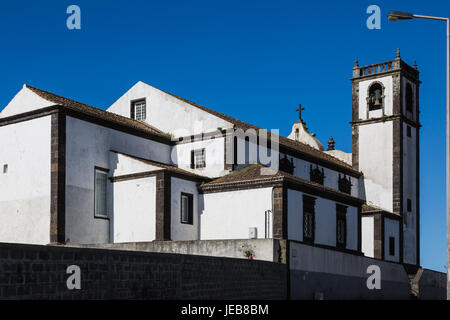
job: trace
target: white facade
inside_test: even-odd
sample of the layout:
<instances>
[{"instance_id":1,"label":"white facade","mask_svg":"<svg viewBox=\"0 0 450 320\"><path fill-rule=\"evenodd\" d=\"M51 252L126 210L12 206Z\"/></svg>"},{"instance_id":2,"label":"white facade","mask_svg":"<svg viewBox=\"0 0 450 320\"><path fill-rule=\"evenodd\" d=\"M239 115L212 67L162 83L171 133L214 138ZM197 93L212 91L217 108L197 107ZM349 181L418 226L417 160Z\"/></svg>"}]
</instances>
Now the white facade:
<instances>
[{"instance_id":1,"label":"white facade","mask_svg":"<svg viewBox=\"0 0 450 320\"><path fill-rule=\"evenodd\" d=\"M283 221L283 237L303 243L303 196L314 197L314 245L352 252L361 252L370 257L375 256L375 219L371 216L361 216L360 212L363 202L390 213L394 212L394 153L397 149L393 122L376 120L394 115L395 79L390 75L357 83L359 120L365 123L354 129L358 136L358 169L352 169L351 154L336 150L325 151L320 141L310 134L302 121L297 121L289 138L314 148L297 148L288 139L281 154L240 136L231 151L227 144L226 129L239 128L240 122L140 82L135 85L108 108L110 117L102 118L102 113L82 115L85 109L76 110L76 102L60 115L65 118L64 126L65 160L64 238L66 243L138 242L160 240L202 240L264 238L274 237L274 214ZM54 128L49 115L33 119L24 118L16 123L7 123L12 115L19 116L32 111L37 113L62 103L25 86L0 114L0 136L9 138L0 140L0 215L7 223L0 224L0 241L46 244L50 242L50 207L54 200L51 158ZM416 128L403 123L402 190L403 208L409 208L403 220L383 218L383 243L386 260L400 262L403 248L405 262L414 264L417 259L417 156L418 145ZM95 216L96 192L95 170L106 171L106 217ZM374 111L367 111L369 88L375 81L383 86L383 109ZM337 246L337 206L346 208L345 246ZM246 171L254 162L275 167L273 181L267 176L246 176ZM114 119L130 118L135 101L145 101L145 119L116 124ZM181 195L189 196L189 211L193 221L182 221ZM193 151L204 150L205 167L199 168L193 165ZM292 163L293 172L278 175L280 158ZM323 184L312 181L311 170L317 169L324 174ZM343 178L350 179L349 195L338 181ZM220 179L237 174L242 178L221 184ZM234 149L238 151L236 164L226 162ZM410 114L403 110L410 121L417 121L415 112ZM395 240L395 252L391 255L390 237ZM401 83L404 92L409 80L403 79ZM275 187L278 198L281 187L284 199L275 198ZM194 135L194 141L178 141ZM212 183L210 189L204 192L204 184ZM244 123L243 128L255 128ZM404 229L402 245L400 231ZM418 102L414 93L415 109ZM411 82L415 93L418 88ZM208 136L200 141L201 134Z\"/></svg>"},{"instance_id":2,"label":"white facade","mask_svg":"<svg viewBox=\"0 0 450 320\"><path fill-rule=\"evenodd\" d=\"M51 116L41 118L0 127L0 220L0 236L2 242L41 244L50 243L50 144L51 134L50 130Z\"/></svg>"},{"instance_id":3,"label":"white facade","mask_svg":"<svg viewBox=\"0 0 450 320\"><path fill-rule=\"evenodd\" d=\"M245 239L249 238L249 228L257 228L257 238L265 238L265 232L266 228L265 219L265 212L272 209L272 188L262 188L260 189L254 189L205 194L201 196L203 204L201 215L201 240L222 239Z\"/></svg>"},{"instance_id":4,"label":"white facade","mask_svg":"<svg viewBox=\"0 0 450 320\"><path fill-rule=\"evenodd\" d=\"M303 195L307 195L316 199L315 212L315 217L314 244L336 247L336 205L341 204L331 200L325 199L301 192L289 189L288 192L288 239L299 241L303 241ZM348 205L346 217L346 249L355 251L358 250L358 209Z\"/></svg>"}]
</instances>

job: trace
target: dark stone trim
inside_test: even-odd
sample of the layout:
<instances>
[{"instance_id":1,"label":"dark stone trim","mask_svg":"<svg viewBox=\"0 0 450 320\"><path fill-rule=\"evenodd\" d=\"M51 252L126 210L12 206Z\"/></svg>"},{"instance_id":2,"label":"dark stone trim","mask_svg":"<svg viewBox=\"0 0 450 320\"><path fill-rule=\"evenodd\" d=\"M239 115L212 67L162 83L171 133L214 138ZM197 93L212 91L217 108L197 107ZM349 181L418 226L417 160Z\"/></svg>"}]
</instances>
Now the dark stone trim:
<instances>
[{"instance_id":1,"label":"dark stone trim","mask_svg":"<svg viewBox=\"0 0 450 320\"><path fill-rule=\"evenodd\" d=\"M286 184L288 188L294 190L299 191L310 194L330 200L342 203L350 206L359 207L365 202L365 200L353 197L344 193L332 190L320 188L320 186L315 186L303 184L300 184L295 181L287 180Z\"/></svg>"},{"instance_id":2,"label":"dark stone trim","mask_svg":"<svg viewBox=\"0 0 450 320\"><path fill-rule=\"evenodd\" d=\"M374 258L379 259L384 259L384 237L385 233L384 226L384 215L380 214L376 215L374 215Z\"/></svg>"},{"instance_id":3,"label":"dark stone trim","mask_svg":"<svg viewBox=\"0 0 450 320\"><path fill-rule=\"evenodd\" d=\"M422 126L419 122L415 122L405 117L404 115L397 114L395 115L388 116L381 118L371 119L365 120L361 120L350 122L351 125L357 127L355 126L359 126L366 125L375 123L384 122L397 120L399 119L406 123L415 128L419 128Z\"/></svg>"},{"instance_id":4,"label":"dark stone trim","mask_svg":"<svg viewBox=\"0 0 450 320\"><path fill-rule=\"evenodd\" d=\"M404 159L403 152L403 123L401 119L393 121L393 213L400 216L402 218L399 224L399 260L401 264L403 261L404 248L403 225L404 207L403 180L403 163ZM402 108L401 104L399 108Z\"/></svg>"},{"instance_id":5,"label":"dark stone trim","mask_svg":"<svg viewBox=\"0 0 450 320\"><path fill-rule=\"evenodd\" d=\"M172 142L176 145L180 144L184 144L191 143L199 141L212 140L217 138L226 137L226 133L225 129L220 131L219 130L215 131L206 133L202 133L193 135L175 138L172 138Z\"/></svg>"},{"instance_id":6,"label":"dark stone trim","mask_svg":"<svg viewBox=\"0 0 450 320\"><path fill-rule=\"evenodd\" d=\"M65 205L66 169L66 114L61 111L55 112L51 115L51 185L50 206L50 242L65 244Z\"/></svg>"},{"instance_id":7,"label":"dark stone trim","mask_svg":"<svg viewBox=\"0 0 450 320\"><path fill-rule=\"evenodd\" d=\"M157 175L157 174L165 171L167 170L162 169L160 170L154 170L156 171L138 173L111 177L109 179L112 183L132 180L141 179L149 177L153 177Z\"/></svg>"},{"instance_id":8,"label":"dark stone trim","mask_svg":"<svg viewBox=\"0 0 450 320\"><path fill-rule=\"evenodd\" d=\"M416 131L416 251L417 249L416 256L416 263L419 267L420 263L420 205L420 142L420 128L417 128ZM419 103L419 85L416 86L416 117L418 123L420 120Z\"/></svg>"},{"instance_id":9,"label":"dark stone trim","mask_svg":"<svg viewBox=\"0 0 450 320\"><path fill-rule=\"evenodd\" d=\"M211 179L192 176L188 174L185 174L176 172L166 169L162 169L160 170L151 171L147 172L144 172L132 174L117 176L109 178L110 181L114 183L116 182L132 180L145 178L155 176L160 172L169 171L172 177L178 178L191 181L198 182L206 182L211 181Z\"/></svg>"},{"instance_id":10,"label":"dark stone trim","mask_svg":"<svg viewBox=\"0 0 450 320\"><path fill-rule=\"evenodd\" d=\"M162 172L158 172L156 176L156 201L155 232L155 240L160 241L167 240L171 240L171 177L170 172L164 171Z\"/></svg>"},{"instance_id":11,"label":"dark stone trim","mask_svg":"<svg viewBox=\"0 0 450 320\"><path fill-rule=\"evenodd\" d=\"M272 193L273 191L273 234L273 238L278 239L282 239L287 240L287 200L288 202L287 193L287 188L283 186L279 187L274 187Z\"/></svg>"},{"instance_id":12,"label":"dark stone trim","mask_svg":"<svg viewBox=\"0 0 450 320\"><path fill-rule=\"evenodd\" d=\"M358 252L362 252L362 216L361 211L362 209L360 205L358 208L358 239L357 250Z\"/></svg>"},{"instance_id":13,"label":"dark stone trim","mask_svg":"<svg viewBox=\"0 0 450 320\"><path fill-rule=\"evenodd\" d=\"M24 113L19 114L4 118L0 118L0 127L12 124L17 123L28 121L39 118L54 114L59 112L59 108L56 106L50 106L52 107L48 107Z\"/></svg>"},{"instance_id":14,"label":"dark stone trim","mask_svg":"<svg viewBox=\"0 0 450 320\"><path fill-rule=\"evenodd\" d=\"M378 211L370 211L362 212L361 214L363 217L379 215L382 215L387 218L401 222L402 220L402 218L398 215L386 211L380 210Z\"/></svg>"}]
</instances>

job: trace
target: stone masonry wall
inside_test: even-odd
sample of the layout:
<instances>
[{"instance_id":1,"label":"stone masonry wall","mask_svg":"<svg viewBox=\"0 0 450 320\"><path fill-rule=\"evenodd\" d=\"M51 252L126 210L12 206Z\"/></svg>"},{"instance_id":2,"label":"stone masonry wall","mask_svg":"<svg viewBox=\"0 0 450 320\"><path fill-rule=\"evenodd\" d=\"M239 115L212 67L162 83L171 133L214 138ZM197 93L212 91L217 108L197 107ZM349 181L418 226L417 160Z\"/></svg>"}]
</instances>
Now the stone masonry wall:
<instances>
[{"instance_id":1,"label":"stone masonry wall","mask_svg":"<svg viewBox=\"0 0 450 320\"><path fill-rule=\"evenodd\" d=\"M13 244L0 243L0 299L286 299L287 287L286 265L262 261L173 254L111 250ZM68 290L66 283L71 274L65 272L70 265L78 265L81 270L81 289Z\"/></svg>"}]
</instances>

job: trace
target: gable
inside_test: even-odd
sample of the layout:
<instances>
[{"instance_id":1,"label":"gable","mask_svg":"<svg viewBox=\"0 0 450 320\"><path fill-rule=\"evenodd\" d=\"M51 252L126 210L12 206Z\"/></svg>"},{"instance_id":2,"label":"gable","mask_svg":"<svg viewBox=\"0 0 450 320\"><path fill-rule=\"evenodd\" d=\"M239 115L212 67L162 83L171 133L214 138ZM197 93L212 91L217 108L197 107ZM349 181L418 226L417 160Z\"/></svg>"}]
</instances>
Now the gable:
<instances>
[{"instance_id":1,"label":"gable","mask_svg":"<svg viewBox=\"0 0 450 320\"><path fill-rule=\"evenodd\" d=\"M55 103L47 100L41 97L24 85L24 86L9 103L0 113L0 118L4 118L12 116L19 114L28 112L55 105Z\"/></svg>"},{"instance_id":2,"label":"gable","mask_svg":"<svg viewBox=\"0 0 450 320\"><path fill-rule=\"evenodd\" d=\"M161 130L162 132L171 134L175 137L182 137L200 133L216 131L219 128L224 129L233 127L233 124L217 116L199 108L187 102L182 99L151 86L140 81L136 84L106 110L126 117L131 117L131 110L132 102L145 99L146 105L146 118L144 122Z\"/></svg>"}]
</instances>

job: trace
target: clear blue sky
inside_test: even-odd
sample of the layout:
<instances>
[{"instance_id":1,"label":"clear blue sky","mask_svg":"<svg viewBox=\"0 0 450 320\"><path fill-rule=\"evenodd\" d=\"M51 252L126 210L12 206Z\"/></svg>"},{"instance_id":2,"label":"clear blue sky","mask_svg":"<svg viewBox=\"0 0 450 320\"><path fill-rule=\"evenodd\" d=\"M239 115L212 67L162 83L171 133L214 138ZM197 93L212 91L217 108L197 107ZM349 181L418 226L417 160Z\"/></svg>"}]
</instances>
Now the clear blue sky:
<instances>
[{"instance_id":1,"label":"clear blue sky","mask_svg":"<svg viewBox=\"0 0 450 320\"><path fill-rule=\"evenodd\" d=\"M421 123L421 244L422 266L444 272L445 257L445 23L424 20L392 23L385 18L389 10L401 10L424 14L450 16L450 2L441 0L367 1L238 1L234 0L150 1L121 0L113 1L3 1L0 6L0 110L4 107L24 83L102 108L107 107L139 80L264 128L277 128L286 136L297 116L295 110L300 102L306 107L304 117L310 129L324 144L332 134L338 148L351 153L351 86L350 79L355 58L363 65L395 59L396 47L401 47L403 59L412 65L416 59L421 73ZM79 5L82 13L81 30L67 30L66 25L66 8L72 4ZM366 29L367 7L374 4L382 9L382 30Z\"/></svg>"}]
</instances>

